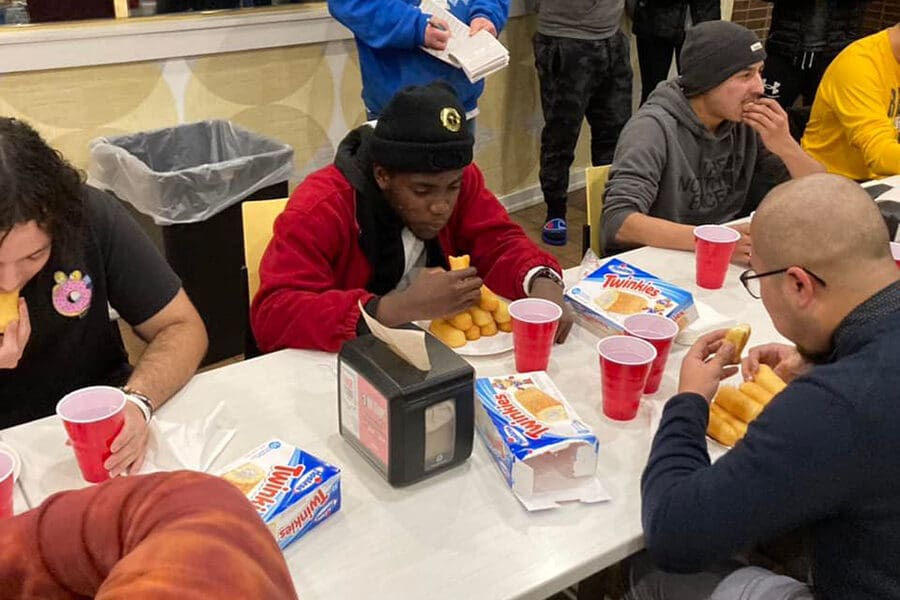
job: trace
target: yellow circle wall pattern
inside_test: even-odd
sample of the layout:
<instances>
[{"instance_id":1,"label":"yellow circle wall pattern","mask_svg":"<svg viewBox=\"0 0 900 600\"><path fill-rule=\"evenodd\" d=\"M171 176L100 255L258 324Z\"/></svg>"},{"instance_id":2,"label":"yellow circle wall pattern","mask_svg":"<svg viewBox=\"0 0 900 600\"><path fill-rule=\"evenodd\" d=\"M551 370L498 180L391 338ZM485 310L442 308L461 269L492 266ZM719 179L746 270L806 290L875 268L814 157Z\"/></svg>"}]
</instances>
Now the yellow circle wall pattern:
<instances>
[{"instance_id":1,"label":"yellow circle wall pattern","mask_svg":"<svg viewBox=\"0 0 900 600\"><path fill-rule=\"evenodd\" d=\"M536 73L534 68L531 41L535 25L535 19L516 19L509 22L501 40L509 49L511 60L508 68L488 77L483 95L479 100L479 114L476 121L478 140L476 161L485 173L488 185L495 194L502 195L527 187L535 181L539 158L539 141L542 122Z\"/></svg>"},{"instance_id":2,"label":"yellow circle wall pattern","mask_svg":"<svg viewBox=\"0 0 900 600\"><path fill-rule=\"evenodd\" d=\"M215 95L230 102L252 106L275 103L293 94L323 70L324 58L324 45L320 44L230 53L196 59L191 68L195 77ZM316 81L316 88L324 82Z\"/></svg>"},{"instance_id":3,"label":"yellow circle wall pattern","mask_svg":"<svg viewBox=\"0 0 900 600\"><path fill-rule=\"evenodd\" d=\"M364 104L361 95L362 90L361 73L356 46L352 41L343 41L346 59L341 77L341 84L340 93L343 113L348 129L352 129L362 124L367 118Z\"/></svg>"},{"instance_id":4,"label":"yellow circle wall pattern","mask_svg":"<svg viewBox=\"0 0 900 600\"><path fill-rule=\"evenodd\" d=\"M77 167L86 171L90 162L90 142L94 139L101 137L126 135L127 131L116 128L103 127L98 129L76 130L56 136L51 139L45 138L49 145L60 151L67 160Z\"/></svg>"},{"instance_id":5,"label":"yellow circle wall pattern","mask_svg":"<svg viewBox=\"0 0 900 600\"><path fill-rule=\"evenodd\" d=\"M277 104L253 107L241 111L230 117L231 121L245 128L290 145L294 150L294 163L300 175L304 175L331 162L334 150L323 127L308 114L291 107Z\"/></svg>"},{"instance_id":6,"label":"yellow circle wall pattern","mask_svg":"<svg viewBox=\"0 0 900 600\"><path fill-rule=\"evenodd\" d=\"M151 93L161 78L161 68L158 62L137 63L11 74L0 77L0 96L25 120L61 128L73 128L90 129L112 122L134 111Z\"/></svg>"},{"instance_id":7,"label":"yellow circle wall pattern","mask_svg":"<svg viewBox=\"0 0 900 600\"><path fill-rule=\"evenodd\" d=\"M236 76L230 59L238 54L227 54L193 60L190 65L193 75L185 91L185 120L189 122L213 118L229 119L248 129L279 140L292 146L295 151L295 165L302 174L320 165L323 156L332 158L333 150L326 133L330 123L334 106L333 78L328 63L324 59L324 47L288 47L277 51L253 51L242 57ZM290 80L274 84L275 91L269 88L279 76Z\"/></svg>"}]
</instances>

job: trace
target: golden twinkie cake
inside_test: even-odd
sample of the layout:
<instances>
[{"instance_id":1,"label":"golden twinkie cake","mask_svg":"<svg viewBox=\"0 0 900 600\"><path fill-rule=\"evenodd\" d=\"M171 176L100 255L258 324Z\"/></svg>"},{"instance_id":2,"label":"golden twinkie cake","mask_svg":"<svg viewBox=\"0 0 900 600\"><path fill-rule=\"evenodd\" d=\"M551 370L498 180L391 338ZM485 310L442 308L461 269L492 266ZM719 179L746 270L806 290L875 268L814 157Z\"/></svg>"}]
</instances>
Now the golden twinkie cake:
<instances>
[{"instance_id":1,"label":"golden twinkie cake","mask_svg":"<svg viewBox=\"0 0 900 600\"><path fill-rule=\"evenodd\" d=\"M673 319L683 329L698 317L691 293L621 260L613 258L565 292L566 299L574 309L581 325L601 336L620 334L624 331L624 320L631 315L645 313L658 314Z\"/></svg>"},{"instance_id":2,"label":"golden twinkie cake","mask_svg":"<svg viewBox=\"0 0 900 600\"><path fill-rule=\"evenodd\" d=\"M0 335L2 335L9 323L18 319L19 317L18 311L19 297L18 291L4 293L0 293Z\"/></svg>"}]
</instances>

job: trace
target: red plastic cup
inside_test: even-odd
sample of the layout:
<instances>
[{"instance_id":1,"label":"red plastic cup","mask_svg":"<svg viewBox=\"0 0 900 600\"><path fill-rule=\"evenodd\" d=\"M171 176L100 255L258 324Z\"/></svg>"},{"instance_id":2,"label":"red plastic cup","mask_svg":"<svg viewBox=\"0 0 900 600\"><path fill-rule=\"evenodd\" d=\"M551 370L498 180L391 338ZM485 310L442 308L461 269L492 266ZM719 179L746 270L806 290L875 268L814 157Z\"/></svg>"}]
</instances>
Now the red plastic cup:
<instances>
[{"instance_id":1,"label":"red plastic cup","mask_svg":"<svg viewBox=\"0 0 900 600\"><path fill-rule=\"evenodd\" d=\"M895 262L900 269L900 243L894 242L890 242L890 246L892 255Z\"/></svg>"},{"instance_id":2,"label":"red plastic cup","mask_svg":"<svg viewBox=\"0 0 900 600\"><path fill-rule=\"evenodd\" d=\"M642 393L648 378L652 364L658 354L650 342L636 337L617 335L602 339L597 346L599 357L602 386L602 408L605 415L611 419L625 421L633 419L637 413Z\"/></svg>"},{"instance_id":3,"label":"red plastic cup","mask_svg":"<svg viewBox=\"0 0 900 600\"><path fill-rule=\"evenodd\" d=\"M4 451L0 450L0 519L5 519L13 516L14 467L15 465L15 458L10 454Z\"/></svg>"},{"instance_id":4,"label":"red plastic cup","mask_svg":"<svg viewBox=\"0 0 900 600\"><path fill-rule=\"evenodd\" d=\"M547 369L553 343L562 313L561 307L550 301L537 298L525 298L513 302L508 306L511 318L516 370L519 372L542 371Z\"/></svg>"},{"instance_id":5,"label":"red plastic cup","mask_svg":"<svg viewBox=\"0 0 900 600\"><path fill-rule=\"evenodd\" d=\"M109 479L109 474L103 465L111 455L110 446L124 425L124 409L126 401L124 393L120 389L106 386L93 386L74 391L67 395L57 404L56 411L61 418L73 447L83 478L89 483L99 483Z\"/></svg>"},{"instance_id":6,"label":"red plastic cup","mask_svg":"<svg viewBox=\"0 0 900 600\"><path fill-rule=\"evenodd\" d=\"M646 341L653 345L657 353L656 359L652 363L649 375L643 390L645 394L655 393L659 388L674 338L679 333L679 328L676 322L664 316L655 314L638 314L627 317L623 323L626 335L637 337Z\"/></svg>"},{"instance_id":7,"label":"red plastic cup","mask_svg":"<svg viewBox=\"0 0 900 600\"><path fill-rule=\"evenodd\" d=\"M737 243L742 235L737 231L729 227L718 225L703 225L694 228L696 264L696 282L698 286L709 289L720 289L723 285L730 261Z\"/></svg>"}]
</instances>

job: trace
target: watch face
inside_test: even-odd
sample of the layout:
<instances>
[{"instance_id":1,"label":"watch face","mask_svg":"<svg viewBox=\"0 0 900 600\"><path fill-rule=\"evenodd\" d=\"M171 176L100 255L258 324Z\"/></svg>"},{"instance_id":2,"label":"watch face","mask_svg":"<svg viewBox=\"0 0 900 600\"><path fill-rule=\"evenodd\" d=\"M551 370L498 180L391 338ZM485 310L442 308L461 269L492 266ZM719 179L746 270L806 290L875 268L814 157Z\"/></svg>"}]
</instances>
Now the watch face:
<instances>
[{"instance_id":1,"label":"watch face","mask_svg":"<svg viewBox=\"0 0 900 600\"><path fill-rule=\"evenodd\" d=\"M562 284L562 281L558 275L551 269L548 268L538 272L537 277L541 277L549 279L553 281L558 284Z\"/></svg>"}]
</instances>

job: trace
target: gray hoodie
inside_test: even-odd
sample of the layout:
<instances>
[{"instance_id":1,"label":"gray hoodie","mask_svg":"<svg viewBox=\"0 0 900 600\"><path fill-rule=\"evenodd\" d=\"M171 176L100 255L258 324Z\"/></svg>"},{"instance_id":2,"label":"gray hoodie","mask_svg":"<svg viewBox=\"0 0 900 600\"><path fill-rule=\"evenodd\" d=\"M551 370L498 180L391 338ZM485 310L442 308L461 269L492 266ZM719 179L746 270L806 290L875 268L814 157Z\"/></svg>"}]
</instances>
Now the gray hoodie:
<instances>
[{"instance_id":1,"label":"gray hoodie","mask_svg":"<svg viewBox=\"0 0 900 600\"><path fill-rule=\"evenodd\" d=\"M538 0L538 32L548 36L581 39L606 39L617 33L624 8L624 0Z\"/></svg>"},{"instance_id":2,"label":"gray hoodie","mask_svg":"<svg viewBox=\"0 0 900 600\"><path fill-rule=\"evenodd\" d=\"M787 171L780 159L766 148L755 131L743 123L723 122L715 132L710 132L697 116L675 80L661 83L625 126L619 139L604 196L601 224L604 250L608 252L624 249L615 243L615 236L625 219L631 214L637 212L679 223L693 225L726 222L736 217L744 205L753 175L758 169L771 174L776 182L788 179Z\"/></svg>"}]
</instances>

